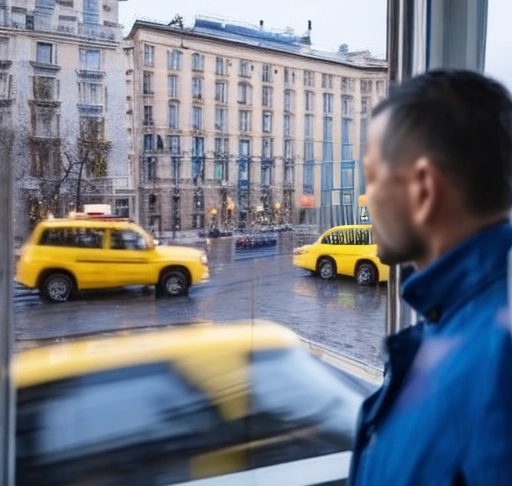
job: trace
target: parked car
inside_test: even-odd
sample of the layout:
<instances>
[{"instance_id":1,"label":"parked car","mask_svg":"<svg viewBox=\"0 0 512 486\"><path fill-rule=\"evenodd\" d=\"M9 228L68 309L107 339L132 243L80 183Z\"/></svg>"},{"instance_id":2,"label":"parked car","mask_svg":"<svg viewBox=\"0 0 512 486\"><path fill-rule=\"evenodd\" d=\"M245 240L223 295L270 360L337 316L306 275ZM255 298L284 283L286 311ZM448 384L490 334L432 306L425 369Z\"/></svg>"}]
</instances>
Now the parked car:
<instances>
[{"instance_id":1,"label":"parked car","mask_svg":"<svg viewBox=\"0 0 512 486\"><path fill-rule=\"evenodd\" d=\"M331 472L321 467L317 472L323 479L334 474L339 480L345 473L338 454L349 457L357 414L365 393L352 379L342 377L307 351L293 331L272 322L252 321L231 323L193 325L156 331L133 331L127 334L73 341L23 351L14 357L13 373L17 394L16 460L16 486L57 486L86 485L161 486L214 477L337 454ZM235 475L236 480L227 484L254 484ZM266 484L287 484L274 481Z\"/></svg>"},{"instance_id":2,"label":"parked car","mask_svg":"<svg viewBox=\"0 0 512 486\"><path fill-rule=\"evenodd\" d=\"M315 243L295 248L293 254L293 266L308 270L327 280L332 279L339 275L354 277L359 285L374 285L380 282L387 282L389 274L389 267L381 262L377 255L377 245L372 242L372 225L342 225L330 229L321 235Z\"/></svg>"},{"instance_id":3,"label":"parked car","mask_svg":"<svg viewBox=\"0 0 512 486\"><path fill-rule=\"evenodd\" d=\"M15 280L26 287L39 290L42 297L55 302L63 302L76 295L78 291L96 289L115 288L134 285L155 286L159 292L172 296L185 294L190 286L207 280L209 276L208 260L204 251L183 246L165 246L156 244L151 235L138 225L126 219L102 215L79 214L67 218L44 220L37 225L26 243L22 246L17 263Z\"/></svg>"}]
</instances>

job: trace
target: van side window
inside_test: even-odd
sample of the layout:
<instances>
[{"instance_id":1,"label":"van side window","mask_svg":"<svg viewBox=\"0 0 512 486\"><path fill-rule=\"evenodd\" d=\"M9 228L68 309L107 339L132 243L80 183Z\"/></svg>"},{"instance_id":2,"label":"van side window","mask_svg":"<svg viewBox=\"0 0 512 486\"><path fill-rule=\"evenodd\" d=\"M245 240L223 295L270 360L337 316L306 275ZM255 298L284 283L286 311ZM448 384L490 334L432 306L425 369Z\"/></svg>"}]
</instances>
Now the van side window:
<instances>
[{"instance_id":1,"label":"van side window","mask_svg":"<svg viewBox=\"0 0 512 486\"><path fill-rule=\"evenodd\" d=\"M354 229L350 228L352 229L345 229L341 231L343 234L343 236L344 244L351 245L355 244L354 231Z\"/></svg>"},{"instance_id":2,"label":"van side window","mask_svg":"<svg viewBox=\"0 0 512 486\"><path fill-rule=\"evenodd\" d=\"M368 228L361 228L356 230L356 244L359 245L367 245L371 244L371 230Z\"/></svg>"},{"instance_id":3,"label":"van side window","mask_svg":"<svg viewBox=\"0 0 512 486\"><path fill-rule=\"evenodd\" d=\"M143 237L134 231L128 230L112 230L111 235L110 248L113 249L142 250L146 249L146 243Z\"/></svg>"},{"instance_id":4,"label":"van side window","mask_svg":"<svg viewBox=\"0 0 512 486\"><path fill-rule=\"evenodd\" d=\"M39 244L45 246L71 247L74 248L84 248L101 249L103 245L104 230L97 228L47 228L42 235Z\"/></svg>"}]
</instances>

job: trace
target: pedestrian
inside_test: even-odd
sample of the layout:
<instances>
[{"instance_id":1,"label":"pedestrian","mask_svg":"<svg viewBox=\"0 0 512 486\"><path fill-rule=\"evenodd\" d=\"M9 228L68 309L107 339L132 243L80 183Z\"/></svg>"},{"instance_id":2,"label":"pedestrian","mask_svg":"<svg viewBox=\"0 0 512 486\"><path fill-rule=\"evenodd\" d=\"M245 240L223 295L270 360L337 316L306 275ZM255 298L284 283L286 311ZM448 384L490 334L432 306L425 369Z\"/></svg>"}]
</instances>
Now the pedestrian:
<instances>
[{"instance_id":1,"label":"pedestrian","mask_svg":"<svg viewBox=\"0 0 512 486\"><path fill-rule=\"evenodd\" d=\"M391 265L412 262L415 269L402 284L402 297L418 314L418 323L386 338L387 355L383 385L363 403L359 419L349 480L350 486L512 486L512 341L507 316L507 262L512 243L512 228L509 219L512 203L512 98L503 85L475 72L435 70L413 78L394 89L388 98L375 107L371 117L367 150L364 160L367 205L372 222L372 235L382 262Z\"/></svg>"}]
</instances>

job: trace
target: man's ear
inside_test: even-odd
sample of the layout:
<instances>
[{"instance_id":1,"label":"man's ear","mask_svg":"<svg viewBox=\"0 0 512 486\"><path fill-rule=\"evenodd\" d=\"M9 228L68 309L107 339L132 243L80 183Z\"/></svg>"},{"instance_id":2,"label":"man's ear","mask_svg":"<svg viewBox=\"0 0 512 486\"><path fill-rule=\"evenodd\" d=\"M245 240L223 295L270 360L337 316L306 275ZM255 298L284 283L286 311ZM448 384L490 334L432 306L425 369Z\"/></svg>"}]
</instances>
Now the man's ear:
<instances>
[{"instance_id":1,"label":"man's ear","mask_svg":"<svg viewBox=\"0 0 512 486\"><path fill-rule=\"evenodd\" d=\"M409 203L412 210L411 213L416 224L423 226L432 222L438 214L446 188L445 183L436 165L427 157L421 157L412 164L408 173L408 191Z\"/></svg>"}]
</instances>

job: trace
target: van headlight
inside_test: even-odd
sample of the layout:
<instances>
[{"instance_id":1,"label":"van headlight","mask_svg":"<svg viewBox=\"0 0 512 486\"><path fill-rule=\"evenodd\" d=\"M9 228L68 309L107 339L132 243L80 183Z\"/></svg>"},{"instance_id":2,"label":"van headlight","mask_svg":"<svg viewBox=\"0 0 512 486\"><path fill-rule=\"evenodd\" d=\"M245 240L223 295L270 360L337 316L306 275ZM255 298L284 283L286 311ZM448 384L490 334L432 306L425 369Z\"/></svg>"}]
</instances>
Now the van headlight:
<instances>
[{"instance_id":1,"label":"van headlight","mask_svg":"<svg viewBox=\"0 0 512 486\"><path fill-rule=\"evenodd\" d=\"M207 265L208 263L208 259L206 254L204 253L202 253L200 258L201 262L203 265Z\"/></svg>"}]
</instances>

